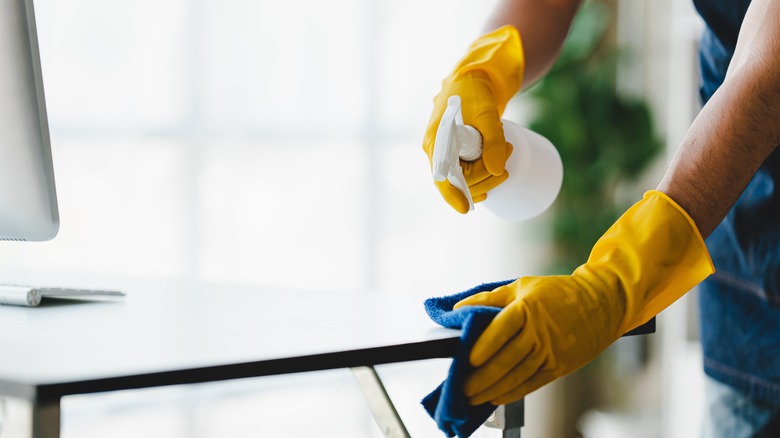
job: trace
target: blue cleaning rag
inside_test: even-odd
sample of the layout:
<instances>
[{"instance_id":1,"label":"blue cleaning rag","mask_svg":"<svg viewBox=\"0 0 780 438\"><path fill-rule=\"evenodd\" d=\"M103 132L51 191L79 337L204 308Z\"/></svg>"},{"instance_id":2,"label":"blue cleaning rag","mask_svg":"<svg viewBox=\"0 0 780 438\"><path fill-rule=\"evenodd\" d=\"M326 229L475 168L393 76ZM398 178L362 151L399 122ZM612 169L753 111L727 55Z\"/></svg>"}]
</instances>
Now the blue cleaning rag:
<instances>
[{"instance_id":1,"label":"blue cleaning rag","mask_svg":"<svg viewBox=\"0 0 780 438\"><path fill-rule=\"evenodd\" d=\"M478 338L501 309L496 307L478 306L469 306L453 311L453 306L462 299L480 292L489 291L515 280L506 281L483 284L463 292L447 296L427 299L424 303L425 310L433 321L447 328L462 329L460 345L451 365L446 380L422 400L422 404L431 417L437 422L438 426L447 436L463 438L468 437L487 420L496 407L489 403L476 406L470 405L463 391L465 379L474 368L469 364L469 353Z\"/></svg>"},{"instance_id":2,"label":"blue cleaning rag","mask_svg":"<svg viewBox=\"0 0 780 438\"><path fill-rule=\"evenodd\" d=\"M464 438L469 436L484 423L496 407L489 402L475 407L469 404L463 390L466 377L473 369L468 360L469 353L478 338L501 309L496 307L478 306L469 306L453 311L453 306L459 301L477 293L491 290L510 283L515 280L482 284L464 292L437 298L429 298L424 302L425 310L433 321L447 328L462 329L461 342L449 370L447 379L432 392L422 400L422 404L431 417L436 421L440 429L450 437L456 436ZM638 335L654 333L656 329L656 320L654 316L651 320L625 334L624 336Z\"/></svg>"}]
</instances>

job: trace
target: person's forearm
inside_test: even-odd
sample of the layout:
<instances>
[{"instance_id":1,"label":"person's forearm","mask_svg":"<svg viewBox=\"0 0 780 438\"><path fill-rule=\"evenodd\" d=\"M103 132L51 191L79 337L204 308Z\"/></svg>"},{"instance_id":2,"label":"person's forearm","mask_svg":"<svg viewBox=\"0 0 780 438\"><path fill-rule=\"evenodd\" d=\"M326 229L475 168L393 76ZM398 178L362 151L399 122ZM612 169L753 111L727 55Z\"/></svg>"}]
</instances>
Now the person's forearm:
<instances>
[{"instance_id":1,"label":"person's forearm","mask_svg":"<svg viewBox=\"0 0 780 438\"><path fill-rule=\"evenodd\" d=\"M672 198L688 212L705 238L714 230L735 203L757 170L780 142L780 32L775 24L780 22L780 4L772 0L757 0L751 5L741 31L737 48L724 83L697 117L682 142L658 188Z\"/></svg>"},{"instance_id":2,"label":"person's forearm","mask_svg":"<svg viewBox=\"0 0 780 438\"><path fill-rule=\"evenodd\" d=\"M511 25L517 28L520 34L526 61L523 89L533 83L546 73L555 62L571 25L574 16L582 0L500 0L485 27L486 33L504 25Z\"/></svg>"}]
</instances>

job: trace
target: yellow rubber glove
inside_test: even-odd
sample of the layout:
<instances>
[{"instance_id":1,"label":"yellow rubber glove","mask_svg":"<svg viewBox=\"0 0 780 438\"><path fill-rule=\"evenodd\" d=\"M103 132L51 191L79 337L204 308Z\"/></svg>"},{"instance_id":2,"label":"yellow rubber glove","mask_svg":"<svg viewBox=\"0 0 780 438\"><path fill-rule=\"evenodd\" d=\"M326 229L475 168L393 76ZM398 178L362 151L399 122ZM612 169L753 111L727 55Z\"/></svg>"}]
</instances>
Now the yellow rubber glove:
<instances>
[{"instance_id":1,"label":"yellow rubber glove","mask_svg":"<svg viewBox=\"0 0 780 438\"><path fill-rule=\"evenodd\" d=\"M423 147L431 164L437 130L450 96L458 94L461 98L464 124L472 126L481 133L483 142L482 158L472 162L461 161L462 169L474 202L486 200L486 192L497 186L509 177L505 169L506 161L512 150L512 146L506 142L500 117L510 99L520 88L524 70L524 57L518 30L511 26L504 26L477 39L469 48L468 52L442 84L442 89L434 99L434 109L426 131ZM447 181L434 182L443 197L456 211L466 214L470 206L465 196Z\"/></svg>"},{"instance_id":2,"label":"yellow rubber glove","mask_svg":"<svg viewBox=\"0 0 780 438\"><path fill-rule=\"evenodd\" d=\"M488 402L498 405L521 399L534 390L585 365L626 332L642 324L664 309L713 272L714 268L703 240L694 223L687 213L664 193L649 190L641 200L624 213L596 243L587 262L576 269L571 275L557 276L525 277L492 291L474 295L456 304L455 308L470 305L483 305L503 308L480 337L471 352L470 361L476 368L467 380L464 390L473 405Z\"/></svg>"}]
</instances>

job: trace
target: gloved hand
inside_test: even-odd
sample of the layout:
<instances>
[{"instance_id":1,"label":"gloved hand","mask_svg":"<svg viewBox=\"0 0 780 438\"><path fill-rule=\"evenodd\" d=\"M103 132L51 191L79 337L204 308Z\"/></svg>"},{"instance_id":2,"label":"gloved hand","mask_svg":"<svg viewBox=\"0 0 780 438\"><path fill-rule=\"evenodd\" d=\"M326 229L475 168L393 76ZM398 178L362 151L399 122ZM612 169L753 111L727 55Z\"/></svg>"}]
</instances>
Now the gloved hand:
<instances>
[{"instance_id":1,"label":"gloved hand","mask_svg":"<svg viewBox=\"0 0 780 438\"><path fill-rule=\"evenodd\" d=\"M472 162L460 162L474 202L486 200L486 192L497 186L509 177L505 169L506 161L513 147L506 142L500 117L510 99L520 88L524 70L524 57L518 32L513 26L504 26L477 39L469 48L468 52L442 84L442 88L434 100L434 109L426 131L423 147L431 164L437 130L450 96L458 94L461 98L464 124L472 126L481 133L483 142L482 158ZM435 182L444 199L457 211L464 214L468 212L469 204L465 196L447 181Z\"/></svg>"},{"instance_id":2,"label":"gloved hand","mask_svg":"<svg viewBox=\"0 0 780 438\"><path fill-rule=\"evenodd\" d=\"M471 352L470 361L476 368L467 380L464 390L473 405L489 402L498 405L518 400L540 387L585 365L623 334L647 321L672 303L714 271L707 249L694 223L685 211L666 195L657 191L648 191L641 200L624 213L596 243L587 262L576 269L571 275L521 278L510 284L465 299L456 304L455 308L470 305L494 306L503 308L480 337Z\"/></svg>"}]
</instances>

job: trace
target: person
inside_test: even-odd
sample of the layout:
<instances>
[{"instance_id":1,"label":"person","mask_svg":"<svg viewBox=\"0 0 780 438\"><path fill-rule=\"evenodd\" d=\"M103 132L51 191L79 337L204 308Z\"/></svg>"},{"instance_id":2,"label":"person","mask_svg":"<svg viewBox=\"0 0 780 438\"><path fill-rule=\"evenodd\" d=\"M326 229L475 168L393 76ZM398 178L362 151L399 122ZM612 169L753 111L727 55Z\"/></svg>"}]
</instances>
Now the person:
<instances>
[{"instance_id":1,"label":"person","mask_svg":"<svg viewBox=\"0 0 780 438\"><path fill-rule=\"evenodd\" d=\"M455 306L489 305L503 308L476 342L468 358L474 367L463 389L473 405L489 402L498 405L518 400L540 387L587 364L624 333L646 322L700 282L701 330L707 379L707 414L703 431L708 436L780 436L780 151L780 2L771 0L693 0L707 26L700 44L701 94L704 105L684 137L658 185L624 213L595 244L587 261L570 275L522 277L505 286L467 298ZM474 201L482 201L509 176L503 167L513 148L504 138L500 117L509 98L544 75L555 62L581 0L500 0L483 36L477 39L442 84L422 145L430 161L437 127L450 95L461 95L464 123L475 127L483 137L483 155L479 160L461 163ZM462 214L469 210L465 196L447 182L434 182L445 201Z\"/></svg>"}]
</instances>

